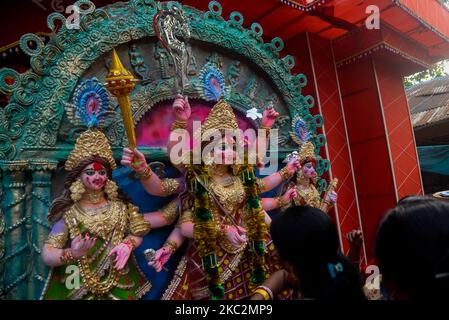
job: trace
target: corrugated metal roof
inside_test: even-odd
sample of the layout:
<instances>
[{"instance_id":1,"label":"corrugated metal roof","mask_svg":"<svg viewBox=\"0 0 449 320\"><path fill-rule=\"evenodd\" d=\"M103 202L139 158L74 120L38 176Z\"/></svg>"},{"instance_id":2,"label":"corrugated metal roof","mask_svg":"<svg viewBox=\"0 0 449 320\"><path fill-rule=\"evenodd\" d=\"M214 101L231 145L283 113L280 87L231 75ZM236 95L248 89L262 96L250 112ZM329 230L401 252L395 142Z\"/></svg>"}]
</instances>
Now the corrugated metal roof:
<instances>
[{"instance_id":1,"label":"corrugated metal roof","mask_svg":"<svg viewBox=\"0 0 449 320\"><path fill-rule=\"evenodd\" d=\"M414 128L430 125L445 119L449 119L449 76L446 76L421 83L409 88L406 92Z\"/></svg>"}]
</instances>

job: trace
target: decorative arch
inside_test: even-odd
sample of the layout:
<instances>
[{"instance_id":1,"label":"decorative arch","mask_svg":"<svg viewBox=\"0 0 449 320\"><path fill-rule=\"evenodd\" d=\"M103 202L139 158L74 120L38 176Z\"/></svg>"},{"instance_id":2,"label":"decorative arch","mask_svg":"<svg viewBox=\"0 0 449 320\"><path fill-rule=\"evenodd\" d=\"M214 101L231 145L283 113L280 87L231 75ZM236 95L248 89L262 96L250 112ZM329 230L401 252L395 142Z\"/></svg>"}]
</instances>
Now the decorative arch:
<instances>
[{"instance_id":1,"label":"decorative arch","mask_svg":"<svg viewBox=\"0 0 449 320\"><path fill-rule=\"evenodd\" d=\"M64 115L64 102L68 102L77 84L85 72L100 56L108 53L117 46L148 37L155 37L152 20L160 6L175 5L183 9L189 18L192 38L198 41L205 42L240 55L255 64L272 82L287 106L290 119L300 116L307 124L314 137L317 150L324 144L324 138L316 133L316 129L323 123L320 115L312 116L308 110L314 106L314 97L301 95L301 90L307 83L307 77L302 74L294 75L290 72L296 62L289 54L280 60L279 53L285 46L280 38L275 38L266 44L262 39L263 29L258 23L253 23L250 29L243 28L243 16L238 12L232 12L228 21L221 16L221 5L215 1L210 2L209 11L205 12L174 2L162 4L153 0L133 0L126 4L120 3L97 9L93 3L87 0L80 0L75 3L80 7L81 20L79 29L67 29L64 16L58 13L50 14L47 20L48 27L56 34L46 46L36 34L25 34L20 41L20 48L31 57L31 69L22 75L11 69L5 68L0 71L0 90L4 93L11 93L11 99L3 114L5 126L0 135L0 158L7 160L20 159L39 151L47 157L52 157L54 151L63 150L68 147L65 141L58 141L57 134ZM151 88L154 93L144 98L145 102L171 98L172 94L163 90L168 87L158 82L146 87L147 91ZM242 109L249 104L243 96L230 96L236 107ZM147 110L136 100L133 104L136 108L134 113L137 121ZM195 93L194 87L191 93Z\"/></svg>"},{"instance_id":2,"label":"decorative arch","mask_svg":"<svg viewBox=\"0 0 449 320\"><path fill-rule=\"evenodd\" d=\"M7 205L0 208L0 295L16 299L38 298L48 271L40 259L40 248L50 227L45 219L52 197L51 192L52 180L61 184L60 175L51 175L67 157L73 146L76 135L85 128L73 126L66 104L71 104L77 87L82 81L97 75L98 62L111 54L112 49L120 50L131 44L142 42L157 43L152 22L154 16L161 7L177 6L185 12L189 20L193 49L203 44L213 48L210 59L215 59L214 52L219 51L218 55L237 57L236 61L229 60L226 71L226 80L230 85L229 103L236 109L243 112L270 99L276 99L282 118L276 123L285 143L280 155L295 150L305 139L314 141L317 155L326 142L324 136L317 131L323 124L322 116L309 113L314 104L313 96L302 96L302 88L308 84L305 74L291 74L296 61L289 54L280 59L280 53L284 46L283 41L277 37L268 42L262 41L263 30L260 24L254 23L247 29L243 27L244 18L240 12L232 12L227 20L223 17L221 5L216 1L210 2L208 11L204 12L175 2L161 3L154 0L134 0L124 3L120 2L99 9L89 0L80 0L75 3L80 9L80 29L67 29L65 16L55 12L48 16L47 24L54 35L46 45L36 34L25 34L20 41L20 47L30 58L31 69L21 74L12 69L4 68L0 70L0 93L10 95L9 105L0 109L0 200ZM136 124L158 103L173 99L172 78L163 76L152 79L143 79L136 87L131 97L134 120ZM118 158L124 143L124 134L115 101L115 118L109 123L107 135ZM186 94L194 99L200 97L201 85L196 74L191 74ZM238 64L239 60L244 61L253 76L243 85L236 85L240 74ZM270 89L261 96L254 84L260 76ZM325 159L319 159L317 169L320 175L329 169L329 162ZM148 157L163 154L165 150L147 150ZM326 188L326 181L321 179L321 187Z\"/></svg>"}]
</instances>

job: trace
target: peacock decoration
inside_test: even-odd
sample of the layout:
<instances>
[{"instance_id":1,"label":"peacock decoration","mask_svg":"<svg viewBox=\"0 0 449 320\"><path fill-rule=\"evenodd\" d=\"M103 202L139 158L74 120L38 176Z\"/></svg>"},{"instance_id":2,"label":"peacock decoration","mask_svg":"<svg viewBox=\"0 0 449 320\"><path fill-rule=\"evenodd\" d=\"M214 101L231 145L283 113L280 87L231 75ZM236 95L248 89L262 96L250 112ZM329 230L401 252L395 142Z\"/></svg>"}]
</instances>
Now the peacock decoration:
<instances>
[{"instance_id":1,"label":"peacock decoration","mask_svg":"<svg viewBox=\"0 0 449 320\"><path fill-rule=\"evenodd\" d=\"M224 76L221 71L217 68L215 64L211 62L207 62L204 66L200 72L199 77L201 88L201 96L204 100L209 101L217 101L221 99L226 97L229 89L226 85Z\"/></svg>"},{"instance_id":2,"label":"peacock decoration","mask_svg":"<svg viewBox=\"0 0 449 320\"><path fill-rule=\"evenodd\" d=\"M301 145L311 140L312 136L311 131L310 133L307 123L299 116L297 116L293 118L291 127L292 131L290 133L291 138L299 145Z\"/></svg>"},{"instance_id":3,"label":"peacock decoration","mask_svg":"<svg viewBox=\"0 0 449 320\"><path fill-rule=\"evenodd\" d=\"M114 101L103 84L99 82L97 78L93 77L93 78L82 81L76 88L73 95L72 103L63 102L69 121L75 126L82 126L98 128L106 128L115 117L116 113L116 104L112 103Z\"/></svg>"}]
</instances>

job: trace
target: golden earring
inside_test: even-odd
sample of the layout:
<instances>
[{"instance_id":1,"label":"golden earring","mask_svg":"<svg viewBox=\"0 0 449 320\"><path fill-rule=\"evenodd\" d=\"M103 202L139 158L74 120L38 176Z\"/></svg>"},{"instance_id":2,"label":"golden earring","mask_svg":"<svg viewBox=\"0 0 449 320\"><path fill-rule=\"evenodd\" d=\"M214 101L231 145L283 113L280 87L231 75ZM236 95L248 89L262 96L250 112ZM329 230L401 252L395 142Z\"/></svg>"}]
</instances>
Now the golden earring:
<instances>
[{"instance_id":1,"label":"golden earring","mask_svg":"<svg viewBox=\"0 0 449 320\"><path fill-rule=\"evenodd\" d=\"M118 187L116 183L112 180L108 180L105 186L104 190L107 195L109 200L116 200L118 197Z\"/></svg>"},{"instance_id":2,"label":"golden earring","mask_svg":"<svg viewBox=\"0 0 449 320\"><path fill-rule=\"evenodd\" d=\"M75 202L79 201L82 197L83 195L86 191L85 187L83 183L80 179L79 179L72 183L72 184L70 187L71 196L70 194L71 199Z\"/></svg>"}]
</instances>

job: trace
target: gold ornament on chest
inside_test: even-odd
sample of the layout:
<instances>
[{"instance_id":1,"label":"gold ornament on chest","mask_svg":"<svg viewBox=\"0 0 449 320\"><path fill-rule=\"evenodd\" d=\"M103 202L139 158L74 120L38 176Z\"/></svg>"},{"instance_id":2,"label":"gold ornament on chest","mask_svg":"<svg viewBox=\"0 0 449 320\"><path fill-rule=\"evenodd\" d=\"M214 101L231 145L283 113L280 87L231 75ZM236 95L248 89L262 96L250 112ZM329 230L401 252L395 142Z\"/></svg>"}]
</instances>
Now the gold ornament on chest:
<instances>
[{"instance_id":1,"label":"gold ornament on chest","mask_svg":"<svg viewBox=\"0 0 449 320\"><path fill-rule=\"evenodd\" d=\"M295 204L298 205L305 205L303 204L317 208L319 208L321 204L321 200L320 195L317 190L312 184L309 185L305 187L299 186L296 187L297 191L297 196L294 200Z\"/></svg>"},{"instance_id":2,"label":"gold ornament on chest","mask_svg":"<svg viewBox=\"0 0 449 320\"><path fill-rule=\"evenodd\" d=\"M75 219L85 227L91 233L104 239L108 237L118 224L120 216L120 209L117 203L113 202L103 208L97 209L83 209L79 204L75 204L74 207Z\"/></svg>"},{"instance_id":3,"label":"gold ornament on chest","mask_svg":"<svg viewBox=\"0 0 449 320\"><path fill-rule=\"evenodd\" d=\"M243 185L241 181L237 177L231 176L219 182L213 181L210 184L209 188L214 192L221 204L228 213L232 213L241 205L244 200L245 196Z\"/></svg>"}]
</instances>

